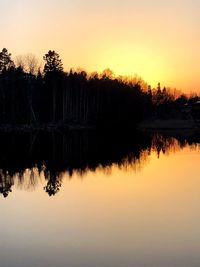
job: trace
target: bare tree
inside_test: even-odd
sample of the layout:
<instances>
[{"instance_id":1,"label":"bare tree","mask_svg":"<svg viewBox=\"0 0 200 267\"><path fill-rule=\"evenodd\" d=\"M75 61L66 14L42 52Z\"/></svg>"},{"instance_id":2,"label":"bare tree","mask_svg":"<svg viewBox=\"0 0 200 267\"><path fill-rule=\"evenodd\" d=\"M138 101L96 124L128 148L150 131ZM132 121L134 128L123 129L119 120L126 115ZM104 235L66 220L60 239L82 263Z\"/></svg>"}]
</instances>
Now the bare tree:
<instances>
[{"instance_id":1,"label":"bare tree","mask_svg":"<svg viewBox=\"0 0 200 267\"><path fill-rule=\"evenodd\" d=\"M31 74L37 74L39 67L39 62L35 55L31 54L27 54L26 57L27 72Z\"/></svg>"},{"instance_id":2,"label":"bare tree","mask_svg":"<svg viewBox=\"0 0 200 267\"><path fill-rule=\"evenodd\" d=\"M36 75L37 74L40 67L39 61L35 55L33 54L27 54L25 55L20 55L15 58L15 63L17 68L18 67L22 68L24 72L34 75Z\"/></svg>"},{"instance_id":3,"label":"bare tree","mask_svg":"<svg viewBox=\"0 0 200 267\"><path fill-rule=\"evenodd\" d=\"M25 60L23 55L18 55L17 57L16 55L14 62L15 60L15 64L17 68L21 68L24 72L26 67L25 66Z\"/></svg>"}]
</instances>

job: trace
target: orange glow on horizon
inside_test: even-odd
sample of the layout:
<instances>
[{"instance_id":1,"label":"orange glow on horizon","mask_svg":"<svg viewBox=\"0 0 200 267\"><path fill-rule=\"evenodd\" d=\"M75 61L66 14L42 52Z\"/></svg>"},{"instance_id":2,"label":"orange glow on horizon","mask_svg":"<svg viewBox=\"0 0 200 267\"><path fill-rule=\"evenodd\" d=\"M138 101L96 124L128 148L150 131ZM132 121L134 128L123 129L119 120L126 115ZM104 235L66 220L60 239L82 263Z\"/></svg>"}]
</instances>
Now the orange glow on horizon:
<instances>
[{"instance_id":1,"label":"orange glow on horizon","mask_svg":"<svg viewBox=\"0 0 200 267\"><path fill-rule=\"evenodd\" d=\"M199 47L200 43L199 24L199 16L198 11L200 7L199 0L186 0L181 3L177 0L161 1L155 0L151 1L143 0L137 3L127 0L122 2L110 0L93 1L87 0L79 0L69 1L59 0L55 3L51 0L42 2L38 0L32 1L4 0L2 4L1 28L0 32L2 37L2 48L6 47L14 56L27 53L34 53L40 60L48 50L53 49L59 53L66 69L81 67L89 72L96 71L100 72L104 69L109 68L117 75L124 75L133 76L137 74L154 87L160 82L163 86L180 89L187 93L196 91L200 91L199 65L200 59Z\"/></svg>"}]
</instances>

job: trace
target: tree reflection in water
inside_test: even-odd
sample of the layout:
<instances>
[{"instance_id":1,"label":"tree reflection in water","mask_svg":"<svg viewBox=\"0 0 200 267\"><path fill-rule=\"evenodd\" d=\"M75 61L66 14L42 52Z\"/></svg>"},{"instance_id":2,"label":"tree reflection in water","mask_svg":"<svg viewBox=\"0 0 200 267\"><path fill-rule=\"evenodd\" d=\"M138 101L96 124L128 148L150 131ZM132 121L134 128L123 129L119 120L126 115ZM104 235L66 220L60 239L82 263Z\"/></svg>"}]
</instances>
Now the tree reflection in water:
<instances>
[{"instance_id":1,"label":"tree reflection in water","mask_svg":"<svg viewBox=\"0 0 200 267\"><path fill-rule=\"evenodd\" d=\"M45 192L48 193L49 196L53 196L59 192L60 190L61 185L62 187L62 182L59 178L59 175L54 175L49 172L50 171L45 171L46 174L45 177L47 181L47 185L44 188Z\"/></svg>"},{"instance_id":2,"label":"tree reflection in water","mask_svg":"<svg viewBox=\"0 0 200 267\"><path fill-rule=\"evenodd\" d=\"M124 171L131 171L136 172L141 170L150 158L151 153L157 153L158 159L161 153L168 155L171 153L176 152L186 147L193 149L199 149L199 139L197 134L189 137L171 136L166 136L159 134L154 134L144 135L136 132L123 134L104 133L98 134L94 132L76 132L74 133L61 134L41 133L36 136L31 133L9 135L1 135L0 140L2 151L0 158L0 194L6 198L12 191L14 185L23 190L34 190L39 185L41 181L45 180L44 191L50 196L54 196L59 192L62 185L63 178L67 172L69 179L75 172L82 176L89 171L101 170L105 173L111 172L112 166L115 165Z\"/></svg>"},{"instance_id":3,"label":"tree reflection in water","mask_svg":"<svg viewBox=\"0 0 200 267\"><path fill-rule=\"evenodd\" d=\"M12 189L11 189L14 184L14 180L12 176L9 175L7 171L4 174L3 170L0 170L0 194L1 194L6 198L11 191L12 193Z\"/></svg>"}]
</instances>

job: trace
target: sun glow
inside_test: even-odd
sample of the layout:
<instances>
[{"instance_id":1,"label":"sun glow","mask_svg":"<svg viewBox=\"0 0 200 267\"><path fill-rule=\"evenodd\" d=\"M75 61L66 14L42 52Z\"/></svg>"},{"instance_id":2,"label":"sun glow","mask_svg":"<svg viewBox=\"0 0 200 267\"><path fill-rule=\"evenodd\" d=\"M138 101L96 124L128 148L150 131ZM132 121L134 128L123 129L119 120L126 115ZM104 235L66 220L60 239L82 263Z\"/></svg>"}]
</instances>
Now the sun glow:
<instances>
[{"instance_id":1,"label":"sun glow","mask_svg":"<svg viewBox=\"0 0 200 267\"><path fill-rule=\"evenodd\" d=\"M157 54L147 48L140 46L129 45L125 44L126 45L117 45L106 50L102 52L99 56L99 70L102 70L108 67L113 71L116 76L123 75L132 77L137 75L143 78L147 83L153 85L151 86L156 86L158 82L164 82L164 75L165 77L163 62L161 58L159 58Z\"/></svg>"},{"instance_id":2,"label":"sun glow","mask_svg":"<svg viewBox=\"0 0 200 267\"><path fill-rule=\"evenodd\" d=\"M200 5L198 0L186 0L181 2L177 0L161 1L153 0L131 1L103 0L99 1L81 0L66 1L60 0L56 2L52 0L46 1L32 0L28 1L22 0L3 0L0 33L2 37L2 48L6 47L15 57L20 54L33 53L41 59L48 50L52 49L59 53L63 61L66 70L79 67L88 70L89 72L96 71L100 72L104 69L109 68L117 75L124 75L133 76L137 74L154 87L160 82L164 86L175 87L187 92L200 90L199 65L200 58L199 49L200 42L199 21L199 11Z\"/></svg>"}]
</instances>

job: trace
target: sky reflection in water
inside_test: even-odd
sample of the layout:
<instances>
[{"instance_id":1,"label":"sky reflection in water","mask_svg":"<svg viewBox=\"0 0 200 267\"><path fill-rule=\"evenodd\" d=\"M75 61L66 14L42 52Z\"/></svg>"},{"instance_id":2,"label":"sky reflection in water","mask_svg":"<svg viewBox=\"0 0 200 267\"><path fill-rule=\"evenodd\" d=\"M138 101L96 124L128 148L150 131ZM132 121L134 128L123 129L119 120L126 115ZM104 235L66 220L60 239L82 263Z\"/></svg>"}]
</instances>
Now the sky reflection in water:
<instances>
[{"instance_id":1,"label":"sky reflection in water","mask_svg":"<svg viewBox=\"0 0 200 267\"><path fill-rule=\"evenodd\" d=\"M152 267L156 266L161 267L177 266L184 267L199 267L200 258L199 254L200 238L199 224L200 220L200 196L199 169L198 165L200 159L199 146L194 143L190 145L181 143L174 138L164 140L157 136L152 139L152 147L140 151L140 158L129 155L119 164L111 164L104 168L100 166L94 169L74 170L72 174L68 171L54 173L43 167L29 169L10 175L5 171L1 170L1 189L3 178L10 181L12 191L6 199L0 198L1 225L0 232L1 236L0 251L1 265L7 267L39 266L37 267L92 266L119 267L123 266ZM59 190L53 194L48 194L54 186L57 182Z\"/></svg>"}]
</instances>

